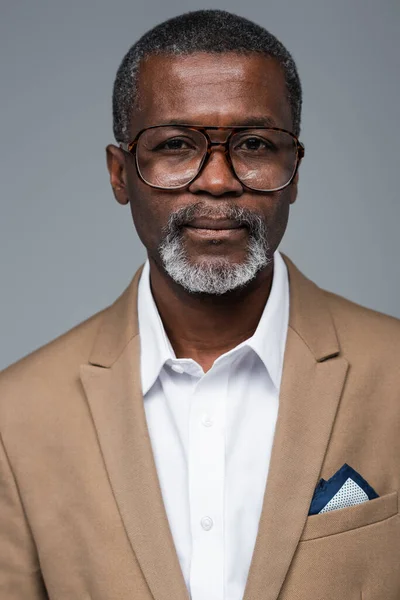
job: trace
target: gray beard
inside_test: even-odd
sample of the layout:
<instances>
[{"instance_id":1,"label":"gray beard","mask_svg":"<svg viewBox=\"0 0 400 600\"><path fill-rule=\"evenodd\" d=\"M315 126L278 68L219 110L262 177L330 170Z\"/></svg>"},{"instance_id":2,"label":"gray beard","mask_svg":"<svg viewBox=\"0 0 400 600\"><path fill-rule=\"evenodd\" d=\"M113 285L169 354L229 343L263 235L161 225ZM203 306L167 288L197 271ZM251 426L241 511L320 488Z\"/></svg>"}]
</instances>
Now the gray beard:
<instances>
[{"instance_id":1,"label":"gray beard","mask_svg":"<svg viewBox=\"0 0 400 600\"><path fill-rule=\"evenodd\" d=\"M255 277L258 272L269 265L273 261L268 242L267 230L264 220L259 216L246 209L232 207L218 212L216 208L211 212L205 213L197 210L200 205L196 204L171 214L167 225L163 231L163 237L158 249L164 268L173 280L190 293L203 293L211 295L221 295L246 285ZM233 264L227 259L223 257L214 258L210 260L206 259L196 264L191 264L187 257L184 247L182 230L183 224L200 217L233 219L241 225L247 225L249 232L249 238L247 246L247 256L243 263Z\"/></svg>"}]
</instances>

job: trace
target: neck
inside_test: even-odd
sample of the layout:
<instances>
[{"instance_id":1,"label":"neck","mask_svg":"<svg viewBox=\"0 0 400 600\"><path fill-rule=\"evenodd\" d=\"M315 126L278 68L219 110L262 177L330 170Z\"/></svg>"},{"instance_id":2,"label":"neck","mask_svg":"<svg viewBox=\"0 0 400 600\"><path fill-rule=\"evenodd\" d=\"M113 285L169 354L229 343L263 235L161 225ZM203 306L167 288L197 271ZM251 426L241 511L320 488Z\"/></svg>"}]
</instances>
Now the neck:
<instances>
[{"instance_id":1,"label":"neck","mask_svg":"<svg viewBox=\"0 0 400 600\"><path fill-rule=\"evenodd\" d=\"M200 364L206 372L217 358L253 335L256 329L269 296L273 277L273 263L263 270L245 287L219 296L189 293L180 285L175 283L171 278L153 259L149 257L151 290L167 335L178 358L191 358Z\"/></svg>"}]
</instances>

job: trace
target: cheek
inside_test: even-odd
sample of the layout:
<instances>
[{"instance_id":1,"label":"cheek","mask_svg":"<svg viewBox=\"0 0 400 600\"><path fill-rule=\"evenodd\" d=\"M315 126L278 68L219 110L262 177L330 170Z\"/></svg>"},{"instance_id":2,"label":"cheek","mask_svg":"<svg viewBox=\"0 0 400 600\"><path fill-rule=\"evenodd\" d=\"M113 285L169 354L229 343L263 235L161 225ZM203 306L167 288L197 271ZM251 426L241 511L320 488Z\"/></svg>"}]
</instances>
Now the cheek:
<instances>
[{"instance_id":1,"label":"cheek","mask_svg":"<svg viewBox=\"0 0 400 600\"><path fill-rule=\"evenodd\" d=\"M168 200L159 193L140 181L137 176L129 176L127 184L128 194L133 222L138 235L142 243L151 254L156 249L160 241L162 229L168 220L169 213L168 204Z\"/></svg>"},{"instance_id":2,"label":"cheek","mask_svg":"<svg viewBox=\"0 0 400 600\"><path fill-rule=\"evenodd\" d=\"M274 250L278 247L286 229L288 220L290 204L290 193L286 189L281 192L276 193L268 204L268 208L266 211L266 223L268 228L270 245Z\"/></svg>"}]
</instances>

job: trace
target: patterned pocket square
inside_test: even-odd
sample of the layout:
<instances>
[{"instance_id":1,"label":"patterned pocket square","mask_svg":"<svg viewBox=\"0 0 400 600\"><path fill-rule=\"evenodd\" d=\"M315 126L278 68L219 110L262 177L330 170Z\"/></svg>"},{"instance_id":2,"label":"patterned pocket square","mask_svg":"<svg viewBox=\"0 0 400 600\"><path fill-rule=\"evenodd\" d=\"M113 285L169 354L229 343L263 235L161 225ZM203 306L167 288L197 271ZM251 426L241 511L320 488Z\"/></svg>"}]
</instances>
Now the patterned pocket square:
<instances>
[{"instance_id":1,"label":"patterned pocket square","mask_svg":"<svg viewBox=\"0 0 400 600\"><path fill-rule=\"evenodd\" d=\"M379 497L376 492L360 474L346 463L328 480L321 479L316 487L312 501L310 506L309 515L313 515L351 506L371 500Z\"/></svg>"}]
</instances>

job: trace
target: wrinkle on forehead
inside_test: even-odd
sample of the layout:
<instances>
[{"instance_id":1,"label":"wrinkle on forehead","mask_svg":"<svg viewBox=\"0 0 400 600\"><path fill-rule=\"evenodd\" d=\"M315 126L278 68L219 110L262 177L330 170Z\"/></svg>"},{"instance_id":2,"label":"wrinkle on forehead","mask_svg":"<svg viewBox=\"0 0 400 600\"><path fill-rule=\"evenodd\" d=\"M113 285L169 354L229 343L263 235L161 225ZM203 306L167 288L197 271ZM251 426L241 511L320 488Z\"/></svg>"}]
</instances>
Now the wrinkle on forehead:
<instances>
[{"instance_id":1,"label":"wrinkle on forehead","mask_svg":"<svg viewBox=\"0 0 400 600\"><path fill-rule=\"evenodd\" d=\"M260 54L243 55L239 54L211 54L200 53L184 56L150 56L141 67L139 79L140 108L137 114L139 128L171 120L171 115L179 114L181 118L187 117L190 123L197 119L217 119L228 120L250 114L271 117L282 126L291 126L291 114L283 72L280 66L275 60Z\"/></svg>"}]
</instances>

